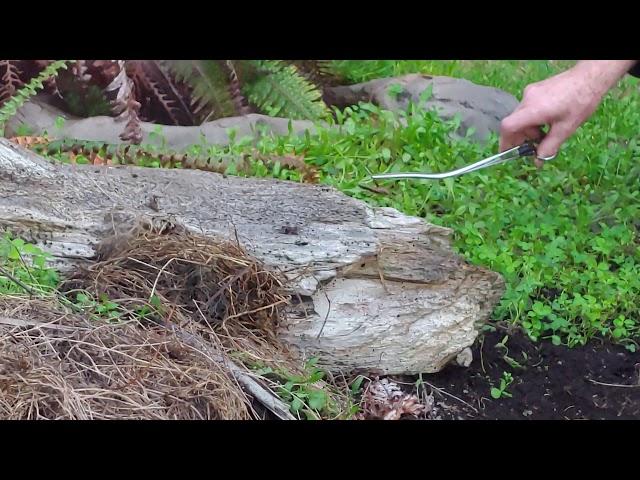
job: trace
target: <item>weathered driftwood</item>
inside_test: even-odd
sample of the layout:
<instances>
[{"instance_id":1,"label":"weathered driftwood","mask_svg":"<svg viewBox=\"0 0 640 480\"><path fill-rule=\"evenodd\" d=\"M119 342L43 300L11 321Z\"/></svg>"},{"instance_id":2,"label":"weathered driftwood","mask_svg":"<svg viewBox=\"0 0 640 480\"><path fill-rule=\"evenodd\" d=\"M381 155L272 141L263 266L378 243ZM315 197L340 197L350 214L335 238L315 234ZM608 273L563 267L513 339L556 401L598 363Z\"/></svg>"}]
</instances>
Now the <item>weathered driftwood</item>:
<instances>
[{"instance_id":1,"label":"weathered driftwood","mask_svg":"<svg viewBox=\"0 0 640 480\"><path fill-rule=\"evenodd\" d=\"M372 208L329 187L271 180L230 177L200 171L55 165L0 138L0 225L35 241L54 254L62 269L93 256L96 244L120 226L143 216L167 218L199 233L233 238L237 235L245 249L269 266L284 270L293 280L293 288L302 301L292 306L279 335L300 355L319 357L321 365L333 371L357 370L372 373L401 374L435 372L456 357L468 365L468 348L477 337L477 323L486 319L504 289L501 276L469 264L450 250L449 230L387 208ZM155 195L159 201L151 208L148 201Z\"/></svg>"}]
</instances>

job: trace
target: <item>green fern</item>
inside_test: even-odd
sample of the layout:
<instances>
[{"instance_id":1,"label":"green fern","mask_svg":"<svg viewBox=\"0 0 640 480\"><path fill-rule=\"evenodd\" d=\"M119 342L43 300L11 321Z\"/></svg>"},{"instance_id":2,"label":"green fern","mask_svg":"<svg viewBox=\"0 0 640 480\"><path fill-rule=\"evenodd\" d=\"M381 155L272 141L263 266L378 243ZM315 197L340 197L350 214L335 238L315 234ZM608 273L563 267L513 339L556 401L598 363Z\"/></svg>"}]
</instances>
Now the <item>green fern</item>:
<instances>
[{"instance_id":1,"label":"green fern","mask_svg":"<svg viewBox=\"0 0 640 480\"><path fill-rule=\"evenodd\" d=\"M38 91L44 88L44 82L48 79L56 75L59 70L67 68L68 60L60 60L51 63L27 84L13 95L0 109L0 136L4 136L5 126L6 122L32 97L36 95Z\"/></svg>"},{"instance_id":2,"label":"green fern","mask_svg":"<svg viewBox=\"0 0 640 480\"><path fill-rule=\"evenodd\" d=\"M268 60L250 61L258 73L255 80L244 85L244 90L251 102L271 116L284 116L296 119L303 119L316 120L324 117L330 112L322 100L322 95L318 88L303 77L294 65L288 65L280 61Z\"/></svg>"},{"instance_id":3,"label":"green fern","mask_svg":"<svg viewBox=\"0 0 640 480\"><path fill-rule=\"evenodd\" d=\"M301 74L309 81L313 84L321 88L336 86L340 84L343 80L337 73L334 67L333 61L327 60L293 60L288 62L295 65L299 73Z\"/></svg>"},{"instance_id":4,"label":"green fern","mask_svg":"<svg viewBox=\"0 0 640 480\"><path fill-rule=\"evenodd\" d=\"M320 120L330 116L330 110L323 101L321 88L332 80L325 61L226 60L142 60L127 62L125 73L133 86L130 100L132 104L139 104L139 116L133 122L141 120L174 125L193 125L220 118L246 114L253 111L296 119ZM46 67L20 91L10 90L9 99L0 110L0 134L4 134L4 125L30 97L43 88L63 89L66 109L77 114L81 109L86 115L106 114L103 95L104 85L114 81L114 76L121 68L114 69L114 61L83 60L78 63L83 65L83 71L57 77L55 85L45 82L62 68L67 68L67 61L46 62L26 61L28 68L23 71L28 72ZM27 74L18 79L22 85L28 82ZM125 61L117 61L118 66ZM78 89L77 82L83 87Z\"/></svg>"},{"instance_id":5,"label":"green fern","mask_svg":"<svg viewBox=\"0 0 640 480\"><path fill-rule=\"evenodd\" d=\"M320 90L312 83L304 78L295 66L273 60L261 60L255 61L239 60L232 62L237 73L241 91L255 107L269 115L314 120L323 118L328 114L329 110L322 100ZM192 97L199 110L211 112L209 117L218 118L238 114L233 97L240 93L230 88L229 71L224 67L225 61L209 60L198 61L171 61L168 65L178 81L188 84L193 91Z\"/></svg>"},{"instance_id":6,"label":"green fern","mask_svg":"<svg viewBox=\"0 0 640 480\"><path fill-rule=\"evenodd\" d=\"M227 73L217 60L180 60L168 62L168 65L178 81L188 84L192 90L192 105L195 115L201 111L206 111L209 117L219 118L235 115L234 103L229 91Z\"/></svg>"}]
</instances>

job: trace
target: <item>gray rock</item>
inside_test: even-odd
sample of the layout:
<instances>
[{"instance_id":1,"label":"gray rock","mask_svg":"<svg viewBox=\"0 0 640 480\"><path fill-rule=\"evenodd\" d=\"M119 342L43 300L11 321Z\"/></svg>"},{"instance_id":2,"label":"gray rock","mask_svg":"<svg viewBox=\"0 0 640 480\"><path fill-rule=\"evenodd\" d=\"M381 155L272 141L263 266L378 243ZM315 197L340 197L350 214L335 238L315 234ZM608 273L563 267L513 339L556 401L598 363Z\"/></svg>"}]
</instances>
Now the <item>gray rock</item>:
<instances>
[{"instance_id":1,"label":"gray rock","mask_svg":"<svg viewBox=\"0 0 640 480\"><path fill-rule=\"evenodd\" d=\"M499 89L475 84L467 80L440 76L434 77L416 74L410 74L402 77L379 79L355 85L334 87L327 92L327 98L333 103L339 106L353 105L360 101L371 102L391 111L406 110L411 102L424 109L435 109L443 120L452 119L458 113L461 117L461 125L457 133L458 137L465 135L468 129L475 128L472 138L478 141L486 141L491 132L498 134L501 120L512 112L518 106L518 100L510 94ZM421 93L432 87L432 95L425 101L421 101Z\"/></svg>"},{"instance_id":2,"label":"gray rock","mask_svg":"<svg viewBox=\"0 0 640 480\"><path fill-rule=\"evenodd\" d=\"M470 366L472 362L473 358L473 354L471 349L467 347L458 354L456 358L456 363L458 366L465 367L465 368Z\"/></svg>"},{"instance_id":3,"label":"gray rock","mask_svg":"<svg viewBox=\"0 0 640 480\"><path fill-rule=\"evenodd\" d=\"M410 101L425 109L436 109L440 117L447 120L460 113L461 125L454 136L464 136L469 128L475 129L472 139L483 142L493 132L498 133L501 120L516 108L518 101L515 97L499 89L478 85L466 80L447 77L435 77L413 74L400 77L380 79L354 85L329 88L324 96L328 101L340 107L356 104L360 101L371 102L391 111L407 110ZM258 129L263 127L268 133L287 134L290 119L256 114L250 114L245 116L231 117L208 122L200 126L161 126L161 137L152 133L160 127L152 123L142 122L143 143L157 144L163 141L170 149L181 150L195 144L205 143L224 146L230 144L229 129L235 128L237 140L245 136L257 137ZM7 124L7 135L15 135L20 124L28 124L36 135L47 131L53 138L71 138L112 143L122 143L119 137L125 125L112 117L100 116L85 119L73 117L49 105L44 97L26 103ZM312 121L291 120L291 128L297 134L316 131ZM420 100L421 94L431 86L433 94L425 101ZM57 128L55 124L58 117L66 118L62 128ZM398 85L395 95L390 89L393 85Z\"/></svg>"},{"instance_id":4,"label":"gray rock","mask_svg":"<svg viewBox=\"0 0 640 480\"><path fill-rule=\"evenodd\" d=\"M229 129L236 129L236 141L245 136L257 137L258 130L264 128L268 132L284 135L288 133L289 119L272 117L258 114L251 114L244 116L223 118L197 126L160 126L152 123L142 122L143 144L160 144L164 141L167 147L176 150L182 150L192 145L203 143L225 146L230 143ZM28 125L34 134L39 135L47 132L52 138L71 138L89 141L98 141L117 144L122 142L119 137L126 125L109 116L99 116L88 118L79 118L71 116L48 104L42 99L34 99L24 105L8 123L6 130L7 136L16 135L21 124ZM293 132L301 134L308 130L312 133L316 130L312 121L292 120L291 125ZM55 122L58 117L65 118L64 124L59 129ZM159 131L160 135L153 134Z\"/></svg>"}]
</instances>

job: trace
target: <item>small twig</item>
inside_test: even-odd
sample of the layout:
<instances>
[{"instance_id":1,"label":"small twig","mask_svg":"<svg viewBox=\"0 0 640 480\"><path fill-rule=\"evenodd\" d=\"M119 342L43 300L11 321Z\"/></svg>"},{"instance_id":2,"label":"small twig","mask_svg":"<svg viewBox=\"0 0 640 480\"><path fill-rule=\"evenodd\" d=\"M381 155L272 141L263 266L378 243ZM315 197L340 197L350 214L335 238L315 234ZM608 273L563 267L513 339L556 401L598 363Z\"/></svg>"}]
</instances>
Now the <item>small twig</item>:
<instances>
[{"instance_id":1,"label":"small twig","mask_svg":"<svg viewBox=\"0 0 640 480\"><path fill-rule=\"evenodd\" d=\"M383 187L373 186L375 187L368 186L364 184L360 183L359 187L377 194L388 195L390 195L390 191L387 189Z\"/></svg>"},{"instance_id":2,"label":"small twig","mask_svg":"<svg viewBox=\"0 0 640 480\"><path fill-rule=\"evenodd\" d=\"M177 257L172 257L167 261L159 271L155 279L150 296L149 295L150 302L153 297L154 297L156 288L160 277L165 269L166 269L173 260L177 260L179 258Z\"/></svg>"},{"instance_id":3,"label":"small twig","mask_svg":"<svg viewBox=\"0 0 640 480\"><path fill-rule=\"evenodd\" d=\"M28 320L10 317L0 316L0 324L21 327L53 328L54 329L73 331L81 329L81 327L76 327L64 325L56 324L52 322L48 322L44 323L33 320Z\"/></svg>"},{"instance_id":4,"label":"small twig","mask_svg":"<svg viewBox=\"0 0 640 480\"><path fill-rule=\"evenodd\" d=\"M234 225L236 224L232 224L233 226L234 231L234 235L236 242L238 248L242 248L239 238L236 226Z\"/></svg>"},{"instance_id":5,"label":"small twig","mask_svg":"<svg viewBox=\"0 0 640 480\"><path fill-rule=\"evenodd\" d=\"M0 274L4 275L5 276L10 280L22 288L33 297L38 295L37 294L33 289L16 278L6 270L2 267L0 267Z\"/></svg>"},{"instance_id":6,"label":"small twig","mask_svg":"<svg viewBox=\"0 0 640 480\"><path fill-rule=\"evenodd\" d=\"M481 338L480 345L480 353L481 367L483 371L484 374L486 374L486 372L483 360L483 356L484 338L484 334Z\"/></svg>"},{"instance_id":7,"label":"small twig","mask_svg":"<svg viewBox=\"0 0 640 480\"><path fill-rule=\"evenodd\" d=\"M596 381L597 380L588 379L589 382L599 385L611 387L628 388L640 388L640 385L635 385L617 384L607 383Z\"/></svg>"},{"instance_id":8,"label":"small twig","mask_svg":"<svg viewBox=\"0 0 640 480\"><path fill-rule=\"evenodd\" d=\"M441 389L428 382L424 380L421 382L429 386L433 389L440 393L450 397L464 404L472 409L478 414L478 410L470 404L454 395L447 392L443 389Z\"/></svg>"},{"instance_id":9,"label":"small twig","mask_svg":"<svg viewBox=\"0 0 640 480\"><path fill-rule=\"evenodd\" d=\"M33 283L37 283L37 282L32 273L29 267L25 261L23 256L20 251L16 248L19 258L23 266L31 279Z\"/></svg>"},{"instance_id":10,"label":"small twig","mask_svg":"<svg viewBox=\"0 0 640 480\"><path fill-rule=\"evenodd\" d=\"M390 294L390 292L386 284L383 273L382 269L380 266L380 258L383 251L385 247L383 246L382 246L377 253L376 258L376 264L380 280L384 290L386 294Z\"/></svg>"},{"instance_id":11,"label":"small twig","mask_svg":"<svg viewBox=\"0 0 640 480\"><path fill-rule=\"evenodd\" d=\"M147 267L154 270L161 270L157 266L144 262L136 258L129 256L130 257L126 257L126 259L133 262L138 263ZM172 272L171 275L173 275ZM169 273L171 272L166 272Z\"/></svg>"},{"instance_id":12,"label":"small twig","mask_svg":"<svg viewBox=\"0 0 640 480\"><path fill-rule=\"evenodd\" d=\"M331 302L329 297L326 291L320 283L321 282L318 282L319 286L324 294L326 299L328 303L327 312L323 321L323 323L315 339L319 339L321 335L322 334L328 319L330 313L331 307Z\"/></svg>"},{"instance_id":13,"label":"small twig","mask_svg":"<svg viewBox=\"0 0 640 480\"><path fill-rule=\"evenodd\" d=\"M229 316L225 318L225 322L231 319L248 315L267 309L272 308L278 305L283 303L287 303L289 301L286 299L282 299L272 304L260 307L249 311L237 313Z\"/></svg>"},{"instance_id":14,"label":"small twig","mask_svg":"<svg viewBox=\"0 0 640 480\"><path fill-rule=\"evenodd\" d=\"M208 346L195 336L175 325L169 324L157 319L155 323L171 331L189 346L197 351L203 353L209 358L225 365L240 384L246 388L254 397L257 400L278 417L284 420L297 420L290 412L288 407L274 393L267 390L227 357L220 352L212 351L212 347Z\"/></svg>"}]
</instances>

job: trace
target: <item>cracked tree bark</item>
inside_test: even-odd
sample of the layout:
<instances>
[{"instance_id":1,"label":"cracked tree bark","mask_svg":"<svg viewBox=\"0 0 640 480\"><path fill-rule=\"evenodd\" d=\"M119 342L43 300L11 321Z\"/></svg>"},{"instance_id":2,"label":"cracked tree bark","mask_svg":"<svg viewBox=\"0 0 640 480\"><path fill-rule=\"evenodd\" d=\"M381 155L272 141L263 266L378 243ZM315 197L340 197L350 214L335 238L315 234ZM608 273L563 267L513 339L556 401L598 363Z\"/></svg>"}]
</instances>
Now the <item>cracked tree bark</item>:
<instances>
[{"instance_id":1,"label":"cracked tree bark","mask_svg":"<svg viewBox=\"0 0 640 480\"><path fill-rule=\"evenodd\" d=\"M237 234L246 250L271 268L281 269L291 278L293 291L302 301L291 306L280 330L281 339L300 355L319 357L319 364L332 371L358 371L370 374L410 374L436 372L456 357L464 358L477 335L477 325L487 319L503 291L503 279L497 274L467 263L450 249L450 231L388 208L372 208L329 187L263 179L245 179L192 170L181 170L55 165L0 138L0 225L51 251L62 270L92 257L97 244L118 226L144 216L167 218L201 234L231 238ZM160 213L148 206L151 196L157 196Z\"/></svg>"}]
</instances>

